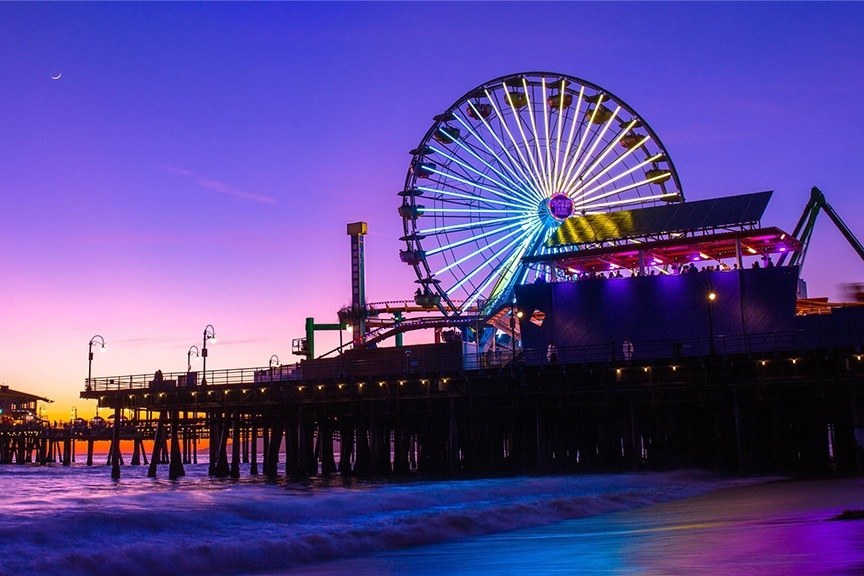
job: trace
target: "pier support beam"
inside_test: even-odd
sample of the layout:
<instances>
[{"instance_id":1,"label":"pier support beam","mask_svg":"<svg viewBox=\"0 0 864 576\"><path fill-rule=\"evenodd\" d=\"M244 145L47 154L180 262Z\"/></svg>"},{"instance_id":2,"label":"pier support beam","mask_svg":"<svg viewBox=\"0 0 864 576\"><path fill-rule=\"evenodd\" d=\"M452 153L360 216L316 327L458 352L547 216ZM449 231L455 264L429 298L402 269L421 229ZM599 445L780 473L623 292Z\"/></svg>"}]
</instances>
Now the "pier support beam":
<instances>
[{"instance_id":1,"label":"pier support beam","mask_svg":"<svg viewBox=\"0 0 864 576\"><path fill-rule=\"evenodd\" d=\"M165 431L165 426L167 415L164 410L160 412L160 416L158 421L153 443L153 449L147 475L151 478L155 478L157 474L157 467L160 460L160 455L162 448Z\"/></svg>"},{"instance_id":2,"label":"pier support beam","mask_svg":"<svg viewBox=\"0 0 864 576\"><path fill-rule=\"evenodd\" d=\"M177 410L171 410L171 445L169 471L169 479L174 480L180 477L185 476L185 472L182 461L182 457L179 439L179 418Z\"/></svg>"},{"instance_id":3,"label":"pier support beam","mask_svg":"<svg viewBox=\"0 0 864 576\"><path fill-rule=\"evenodd\" d=\"M114 428L113 428L111 453L112 467L111 475L112 479L120 479L120 462L121 458L120 443L120 433L122 425L122 410L120 404L118 403L115 409Z\"/></svg>"}]
</instances>

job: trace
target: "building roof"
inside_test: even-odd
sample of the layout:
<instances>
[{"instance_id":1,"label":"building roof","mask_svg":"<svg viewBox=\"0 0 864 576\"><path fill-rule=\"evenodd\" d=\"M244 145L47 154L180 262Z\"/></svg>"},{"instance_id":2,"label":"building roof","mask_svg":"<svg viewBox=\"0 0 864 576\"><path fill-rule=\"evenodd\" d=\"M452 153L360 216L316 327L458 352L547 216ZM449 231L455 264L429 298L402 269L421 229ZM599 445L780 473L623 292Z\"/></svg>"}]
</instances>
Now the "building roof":
<instances>
[{"instance_id":1,"label":"building roof","mask_svg":"<svg viewBox=\"0 0 864 576\"><path fill-rule=\"evenodd\" d=\"M623 210L598 214L577 214L565 220L547 242L547 246L552 247L665 235L717 229L740 229L750 226L758 226L773 191L755 193L630 210Z\"/></svg>"},{"instance_id":2,"label":"building roof","mask_svg":"<svg viewBox=\"0 0 864 576\"><path fill-rule=\"evenodd\" d=\"M674 263L682 264L697 261L735 259L739 242L742 256L760 256L801 250L801 242L777 227L770 227L694 236L681 236L669 239L630 243L526 257L522 261L537 263L554 263L557 267L576 272L604 271L614 268L634 269L639 267L640 260L649 266L654 265L661 266Z\"/></svg>"},{"instance_id":3,"label":"building roof","mask_svg":"<svg viewBox=\"0 0 864 576\"><path fill-rule=\"evenodd\" d=\"M31 394L10 389L7 385L0 385L0 399L9 399L19 401L26 401L30 402L37 401L41 401L49 403L53 402L52 400Z\"/></svg>"}]
</instances>

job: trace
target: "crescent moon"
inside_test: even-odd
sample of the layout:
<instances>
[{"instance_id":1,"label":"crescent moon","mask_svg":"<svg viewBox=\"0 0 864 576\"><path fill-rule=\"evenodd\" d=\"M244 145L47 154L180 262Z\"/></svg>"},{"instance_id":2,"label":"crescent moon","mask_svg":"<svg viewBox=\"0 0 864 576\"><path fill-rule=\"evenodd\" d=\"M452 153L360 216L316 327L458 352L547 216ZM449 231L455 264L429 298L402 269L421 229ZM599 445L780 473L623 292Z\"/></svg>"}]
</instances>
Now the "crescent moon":
<instances>
[{"instance_id":1,"label":"crescent moon","mask_svg":"<svg viewBox=\"0 0 864 576\"><path fill-rule=\"evenodd\" d=\"M51 78L54 80L59 80L61 78L62 74L62 73L55 75L54 77L52 74Z\"/></svg>"}]
</instances>

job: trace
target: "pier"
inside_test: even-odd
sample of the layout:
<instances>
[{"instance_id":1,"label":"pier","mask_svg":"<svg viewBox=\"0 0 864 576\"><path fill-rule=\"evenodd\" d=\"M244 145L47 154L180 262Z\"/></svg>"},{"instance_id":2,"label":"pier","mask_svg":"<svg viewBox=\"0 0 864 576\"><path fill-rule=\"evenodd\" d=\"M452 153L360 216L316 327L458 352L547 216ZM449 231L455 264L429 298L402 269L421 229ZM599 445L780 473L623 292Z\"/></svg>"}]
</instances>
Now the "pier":
<instances>
[{"instance_id":1,"label":"pier","mask_svg":"<svg viewBox=\"0 0 864 576\"><path fill-rule=\"evenodd\" d=\"M327 474L457 476L527 473L630 470L698 467L738 473L855 474L862 472L862 450L854 441L861 429L864 356L854 349L803 348L806 334L770 335L778 349L766 354L721 353L675 357L651 356L649 342L638 343L644 358L627 359L609 348L607 360L533 365L523 361L532 351L498 365L464 369L458 342L395 349L403 356L451 359L437 364L371 362L369 352L342 359L343 377L327 374L333 362L303 361L298 370L275 372L267 368L208 372L206 386L198 384L198 374L166 374L162 383L147 375L93 379L92 389L81 394L120 415L132 412L141 438L152 438L151 473L156 474L158 463L169 463L169 477L183 476L183 464L196 457L189 449L204 439L213 476L238 477L243 473L296 478ZM595 358L601 350L559 350L567 358ZM707 350L707 341L684 342L683 350ZM655 351L672 349L670 342L653 342ZM113 470L119 471L120 460L113 458ZM302 376L306 367L318 376Z\"/></svg>"}]
</instances>

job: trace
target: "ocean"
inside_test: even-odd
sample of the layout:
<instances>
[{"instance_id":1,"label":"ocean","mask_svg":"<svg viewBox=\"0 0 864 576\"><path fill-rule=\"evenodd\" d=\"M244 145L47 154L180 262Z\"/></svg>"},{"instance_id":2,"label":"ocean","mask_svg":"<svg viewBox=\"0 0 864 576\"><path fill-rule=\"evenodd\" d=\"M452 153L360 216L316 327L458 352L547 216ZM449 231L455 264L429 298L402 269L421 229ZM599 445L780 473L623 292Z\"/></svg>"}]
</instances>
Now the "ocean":
<instances>
[{"instance_id":1,"label":"ocean","mask_svg":"<svg viewBox=\"0 0 864 576\"><path fill-rule=\"evenodd\" d=\"M598 574L864 574L864 521L829 521L845 508L864 508L864 480L854 479L796 483L768 478L728 478L697 471L528 477L434 481L357 480L338 477L299 482L247 476L237 480L210 478L205 464L186 465L187 476L171 482L163 465L158 479L146 478L147 466L123 466L121 480L111 481L108 466L0 466L0 481L4 494L0 506L0 574L81 575L287 575Z\"/></svg>"}]
</instances>

